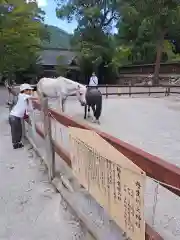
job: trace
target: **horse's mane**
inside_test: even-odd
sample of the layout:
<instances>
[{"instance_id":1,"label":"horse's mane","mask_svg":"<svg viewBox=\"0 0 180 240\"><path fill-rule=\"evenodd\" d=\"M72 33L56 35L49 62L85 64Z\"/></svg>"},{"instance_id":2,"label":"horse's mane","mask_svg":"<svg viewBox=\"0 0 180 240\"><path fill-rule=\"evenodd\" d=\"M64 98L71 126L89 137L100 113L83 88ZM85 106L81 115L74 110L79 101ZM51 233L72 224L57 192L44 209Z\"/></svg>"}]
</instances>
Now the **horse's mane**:
<instances>
[{"instance_id":1,"label":"horse's mane","mask_svg":"<svg viewBox=\"0 0 180 240\"><path fill-rule=\"evenodd\" d=\"M58 77L57 79L62 81L63 79L64 83L69 84L70 84L81 87L82 88L86 86L80 83L69 79L64 77Z\"/></svg>"}]
</instances>

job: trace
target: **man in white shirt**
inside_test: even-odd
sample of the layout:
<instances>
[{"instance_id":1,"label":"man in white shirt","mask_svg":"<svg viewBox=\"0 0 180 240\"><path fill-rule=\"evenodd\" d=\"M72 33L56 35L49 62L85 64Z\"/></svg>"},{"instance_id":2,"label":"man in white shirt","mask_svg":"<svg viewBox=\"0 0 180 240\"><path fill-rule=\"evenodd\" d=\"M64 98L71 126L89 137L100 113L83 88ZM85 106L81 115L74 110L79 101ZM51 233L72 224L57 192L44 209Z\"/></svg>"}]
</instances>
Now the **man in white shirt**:
<instances>
[{"instance_id":1,"label":"man in white shirt","mask_svg":"<svg viewBox=\"0 0 180 240\"><path fill-rule=\"evenodd\" d=\"M89 86L92 87L97 87L98 85L98 79L94 72L93 72L89 82Z\"/></svg>"},{"instance_id":2,"label":"man in white shirt","mask_svg":"<svg viewBox=\"0 0 180 240\"><path fill-rule=\"evenodd\" d=\"M24 147L21 141L22 137L22 128L21 119L23 119L28 110L28 105L29 107L28 100L30 99L34 99L31 95L33 89L32 88L29 84L22 84L20 87L20 92L18 96L18 99L16 104L12 109L9 116L9 121L11 128L12 142L14 150L15 149Z\"/></svg>"}]
</instances>

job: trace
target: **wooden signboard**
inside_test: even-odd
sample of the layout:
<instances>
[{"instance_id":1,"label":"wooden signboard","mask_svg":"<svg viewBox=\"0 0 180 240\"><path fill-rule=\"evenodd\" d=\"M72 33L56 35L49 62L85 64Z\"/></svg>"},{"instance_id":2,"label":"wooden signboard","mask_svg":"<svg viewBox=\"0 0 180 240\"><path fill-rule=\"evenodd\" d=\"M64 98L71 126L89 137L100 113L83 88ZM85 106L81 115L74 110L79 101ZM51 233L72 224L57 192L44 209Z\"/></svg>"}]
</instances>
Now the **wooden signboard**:
<instances>
[{"instance_id":1,"label":"wooden signboard","mask_svg":"<svg viewBox=\"0 0 180 240\"><path fill-rule=\"evenodd\" d=\"M69 128L69 135L71 151L71 157L73 173L79 181L97 201L100 205L106 209L109 214L126 234L127 237L132 240L145 240L145 231L144 208L144 189L146 176L144 171L143 171L126 157L118 151L106 141L93 131L70 127Z\"/></svg>"}]
</instances>

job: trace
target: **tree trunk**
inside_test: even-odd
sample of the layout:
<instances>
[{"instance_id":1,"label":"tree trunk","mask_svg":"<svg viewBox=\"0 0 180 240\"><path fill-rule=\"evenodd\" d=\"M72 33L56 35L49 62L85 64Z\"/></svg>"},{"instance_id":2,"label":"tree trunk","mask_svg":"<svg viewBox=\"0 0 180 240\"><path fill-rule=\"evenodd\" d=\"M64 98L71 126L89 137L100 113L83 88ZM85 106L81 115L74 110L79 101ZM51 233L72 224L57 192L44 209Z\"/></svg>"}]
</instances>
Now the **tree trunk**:
<instances>
[{"instance_id":1,"label":"tree trunk","mask_svg":"<svg viewBox=\"0 0 180 240\"><path fill-rule=\"evenodd\" d=\"M157 43L157 50L156 59L154 72L153 81L153 85L158 85L159 83L159 76L160 66L161 60L163 49L164 38L166 31L162 31L161 35L160 36L159 41Z\"/></svg>"}]
</instances>

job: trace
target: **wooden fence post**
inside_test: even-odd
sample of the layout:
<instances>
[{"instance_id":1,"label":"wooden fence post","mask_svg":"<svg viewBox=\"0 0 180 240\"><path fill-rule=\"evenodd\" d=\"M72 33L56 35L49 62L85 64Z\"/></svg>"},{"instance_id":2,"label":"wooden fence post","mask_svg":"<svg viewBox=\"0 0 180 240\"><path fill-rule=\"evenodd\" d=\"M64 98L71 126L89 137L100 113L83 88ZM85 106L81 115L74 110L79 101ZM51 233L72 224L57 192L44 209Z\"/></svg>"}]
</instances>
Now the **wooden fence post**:
<instances>
[{"instance_id":1,"label":"wooden fence post","mask_svg":"<svg viewBox=\"0 0 180 240\"><path fill-rule=\"evenodd\" d=\"M48 106L48 98L44 96L43 95L41 101L43 114L44 120L43 118L44 128L45 141L46 155L45 160L48 168L48 172L49 180L52 181L55 176L55 153L53 144L52 139L51 124L51 120L49 115Z\"/></svg>"},{"instance_id":2,"label":"wooden fence post","mask_svg":"<svg viewBox=\"0 0 180 240\"><path fill-rule=\"evenodd\" d=\"M37 135L36 128L35 123L36 125L35 120L35 113L33 109L33 104L32 100L29 100L29 109L30 107L29 117L31 122L32 128L32 135L33 141L37 147Z\"/></svg>"},{"instance_id":3,"label":"wooden fence post","mask_svg":"<svg viewBox=\"0 0 180 240\"><path fill-rule=\"evenodd\" d=\"M121 88L119 86L117 89L117 95L120 96L121 94Z\"/></svg>"},{"instance_id":4,"label":"wooden fence post","mask_svg":"<svg viewBox=\"0 0 180 240\"><path fill-rule=\"evenodd\" d=\"M106 83L105 90L106 98L108 98L108 85Z\"/></svg>"},{"instance_id":5,"label":"wooden fence post","mask_svg":"<svg viewBox=\"0 0 180 240\"><path fill-rule=\"evenodd\" d=\"M170 95L171 89L172 88L168 87L168 97Z\"/></svg>"},{"instance_id":6,"label":"wooden fence post","mask_svg":"<svg viewBox=\"0 0 180 240\"><path fill-rule=\"evenodd\" d=\"M129 84L129 96L131 96L131 86Z\"/></svg>"}]
</instances>

